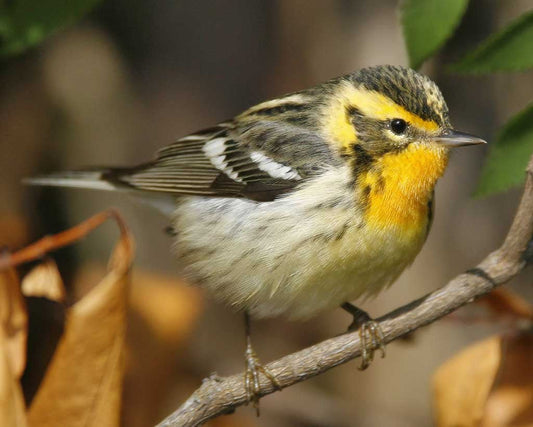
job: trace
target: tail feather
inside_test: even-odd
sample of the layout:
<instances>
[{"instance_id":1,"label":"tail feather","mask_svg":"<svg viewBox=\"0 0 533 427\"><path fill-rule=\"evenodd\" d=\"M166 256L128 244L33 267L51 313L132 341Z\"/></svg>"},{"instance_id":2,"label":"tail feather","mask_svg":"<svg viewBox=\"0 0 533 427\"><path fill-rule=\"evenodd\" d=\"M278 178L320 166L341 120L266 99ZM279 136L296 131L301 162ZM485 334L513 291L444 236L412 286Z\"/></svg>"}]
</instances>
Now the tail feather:
<instances>
[{"instance_id":1,"label":"tail feather","mask_svg":"<svg viewBox=\"0 0 533 427\"><path fill-rule=\"evenodd\" d=\"M126 183L122 183L117 177L122 170L120 169L101 170L68 171L33 177L23 179L23 183L28 185L90 189L109 191L121 191L131 196L141 203L149 205L170 218L175 209L175 195L171 195L159 192L146 191L132 187Z\"/></svg>"},{"instance_id":2,"label":"tail feather","mask_svg":"<svg viewBox=\"0 0 533 427\"><path fill-rule=\"evenodd\" d=\"M119 184L117 184L106 179L106 175L109 175L109 170L94 170L90 171L68 171L33 177L23 179L23 183L30 185L42 186L63 187L80 188L101 190L114 191L124 189L126 189Z\"/></svg>"}]
</instances>

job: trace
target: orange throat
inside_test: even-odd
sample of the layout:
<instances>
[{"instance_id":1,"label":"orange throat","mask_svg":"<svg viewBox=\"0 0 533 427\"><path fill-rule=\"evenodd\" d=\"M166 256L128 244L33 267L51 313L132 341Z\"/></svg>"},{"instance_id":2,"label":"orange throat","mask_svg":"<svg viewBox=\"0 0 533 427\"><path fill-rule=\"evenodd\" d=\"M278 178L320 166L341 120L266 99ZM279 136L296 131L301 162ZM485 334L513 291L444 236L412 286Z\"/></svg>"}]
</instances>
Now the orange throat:
<instances>
[{"instance_id":1,"label":"orange throat","mask_svg":"<svg viewBox=\"0 0 533 427\"><path fill-rule=\"evenodd\" d=\"M376 160L375 165L367 172L361 175L358 180L358 188L363 200L367 201L365 217L368 225L380 228L396 228L403 232L417 232L427 227L428 221L429 205L436 182L443 174L448 160L448 150L435 144L413 143L399 153L389 153Z\"/></svg>"}]
</instances>

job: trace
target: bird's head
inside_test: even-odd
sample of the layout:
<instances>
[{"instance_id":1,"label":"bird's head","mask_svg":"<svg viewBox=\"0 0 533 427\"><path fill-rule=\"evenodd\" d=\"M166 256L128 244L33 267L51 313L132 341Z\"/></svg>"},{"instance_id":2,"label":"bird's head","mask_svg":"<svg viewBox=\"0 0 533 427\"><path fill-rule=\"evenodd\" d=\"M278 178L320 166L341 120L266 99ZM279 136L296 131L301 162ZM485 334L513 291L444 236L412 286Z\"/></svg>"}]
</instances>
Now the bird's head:
<instances>
[{"instance_id":1,"label":"bird's head","mask_svg":"<svg viewBox=\"0 0 533 427\"><path fill-rule=\"evenodd\" d=\"M367 163L387 154L400 153L405 150L419 148L425 151L432 151L446 157L449 148L453 147L485 143L481 138L453 130L450 124L447 105L437 85L427 77L407 68L395 66L378 66L363 69L355 73L330 81L321 115L321 124L327 139L333 143L344 158L358 160L359 163Z\"/></svg>"},{"instance_id":2,"label":"bird's head","mask_svg":"<svg viewBox=\"0 0 533 427\"><path fill-rule=\"evenodd\" d=\"M453 130L450 124L447 106L439 89L430 79L410 69L393 66L380 66L363 69L357 72L328 82L318 123L324 136L347 164L352 174L356 194L366 209L366 222L381 227L395 227L402 230L406 235L427 225L434 186L446 168L449 148L453 147L485 143L481 138Z\"/></svg>"}]
</instances>

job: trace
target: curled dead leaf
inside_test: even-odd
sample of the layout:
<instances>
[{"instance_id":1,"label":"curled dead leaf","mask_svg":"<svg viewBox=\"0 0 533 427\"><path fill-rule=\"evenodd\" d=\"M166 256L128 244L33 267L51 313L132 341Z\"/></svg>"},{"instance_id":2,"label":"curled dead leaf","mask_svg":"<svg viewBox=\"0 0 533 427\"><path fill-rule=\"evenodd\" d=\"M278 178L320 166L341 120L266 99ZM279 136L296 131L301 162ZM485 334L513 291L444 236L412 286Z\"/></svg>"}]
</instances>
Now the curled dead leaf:
<instances>
[{"instance_id":1,"label":"curled dead leaf","mask_svg":"<svg viewBox=\"0 0 533 427\"><path fill-rule=\"evenodd\" d=\"M478 300L478 303L485 304L496 316L503 317L511 317L522 319L533 320L533 306L517 294L507 289L501 288L497 288L482 298Z\"/></svg>"},{"instance_id":2,"label":"curled dead leaf","mask_svg":"<svg viewBox=\"0 0 533 427\"><path fill-rule=\"evenodd\" d=\"M130 269L133 253L131 237L127 234L122 237L113 254L109 271L99 284L68 310L65 330L43 381L31 405L28 418L32 427L49 427L63 425L71 427L82 426L118 426L120 418L120 405L122 390L123 364L125 345L126 311Z\"/></svg>"},{"instance_id":3,"label":"curled dead leaf","mask_svg":"<svg viewBox=\"0 0 533 427\"><path fill-rule=\"evenodd\" d=\"M19 381L12 368L9 354L7 350L8 345L8 341L3 330L0 330L0 425L14 427L27 427L27 422L25 412L25 405Z\"/></svg>"},{"instance_id":4,"label":"curled dead leaf","mask_svg":"<svg viewBox=\"0 0 533 427\"><path fill-rule=\"evenodd\" d=\"M485 412L481 425L485 427L514 426L533 426L533 335L531 331L504 337L502 341L502 349L503 353L502 362L495 383L486 403Z\"/></svg>"},{"instance_id":5,"label":"curled dead leaf","mask_svg":"<svg viewBox=\"0 0 533 427\"><path fill-rule=\"evenodd\" d=\"M478 426L483 416L486 401L491 389L501 361L501 342L500 337L496 336L470 346L439 367L433 378L433 397L436 425L440 427Z\"/></svg>"},{"instance_id":6,"label":"curled dead leaf","mask_svg":"<svg viewBox=\"0 0 533 427\"><path fill-rule=\"evenodd\" d=\"M181 351L194 330L196 322L204 306L203 293L199 288L190 286L178 277L144 271L135 268L132 273L131 288L129 300L128 349L126 360L125 390L123 396L123 424L134 427L154 425L169 410L165 403L170 393L175 393L177 383L186 390L191 374L183 364ZM96 278L101 276L104 268L101 264L87 263L76 274L74 291L76 295L86 295Z\"/></svg>"},{"instance_id":7,"label":"curled dead leaf","mask_svg":"<svg viewBox=\"0 0 533 427\"><path fill-rule=\"evenodd\" d=\"M516 334L492 337L469 347L439 367L433 378L433 399L436 425L440 427L470 427L529 426L533 425L533 336L529 331Z\"/></svg>"},{"instance_id":8,"label":"curled dead leaf","mask_svg":"<svg viewBox=\"0 0 533 427\"><path fill-rule=\"evenodd\" d=\"M25 302L21 293L18 277L13 269L8 269L0 273L0 326L4 335L3 349L7 352L12 373L18 378L22 375L26 361L26 347L28 322Z\"/></svg>"},{"instance_id":9,"label":"curled dead leaf","mask_svg":"<svg viewBox=\"0 0 533 427\"><path fill-rule=\"evenodd\" d=\"M25 367L26 357L27 317L25 305L19 287L19 283L15 272L11 269L0 272L0 402L0 426L26 427L25 407L19 380Z\"/></svg>"},{"instance_id":10,"label":"curled dead leaf","mask_svg":"<svg viewBox=\"0 0 533 427\"><path fill-rule=\"evenodd\" d=\"M64 302L65 300L66 294L63 282L59 271L55 262L51 259L47 259L42 263L35 267L23 278L21 287L23 295L27 297L43 297L56 302Z\"/></svg>"}]
</instances>

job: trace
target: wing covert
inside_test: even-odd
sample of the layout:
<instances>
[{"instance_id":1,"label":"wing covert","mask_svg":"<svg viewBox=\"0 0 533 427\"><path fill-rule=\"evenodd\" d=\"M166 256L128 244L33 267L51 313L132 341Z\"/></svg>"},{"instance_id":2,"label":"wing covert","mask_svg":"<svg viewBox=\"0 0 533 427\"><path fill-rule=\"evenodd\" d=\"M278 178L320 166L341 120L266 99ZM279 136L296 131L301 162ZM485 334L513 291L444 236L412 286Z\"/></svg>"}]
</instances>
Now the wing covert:
<instances>
[{"instance_id":1,"label":"wing covert","mask_svg":"<svg viewBox=\"0 0 533 427\"><path fill-rule=\"evenodd\" d=\"M317 133L284 121L254 120L245 118L235 122L229 121L185 137L159 150L155 160L130 170L123 170L115 175L114 179L140 190L164 192L174 194L234 197L244 197L262 201L271 200L289 190L329 165L338 162L326 143Z\"/></svg>"}]
</instances>

